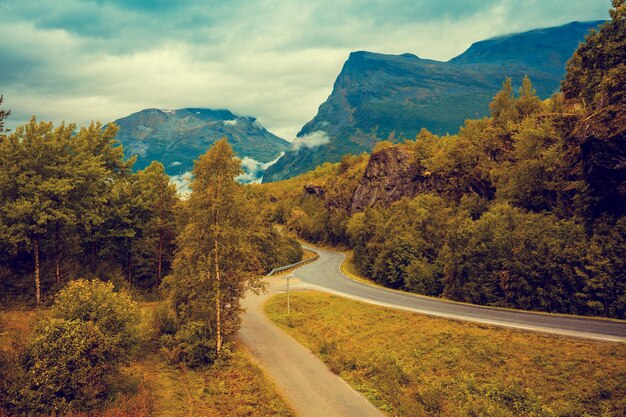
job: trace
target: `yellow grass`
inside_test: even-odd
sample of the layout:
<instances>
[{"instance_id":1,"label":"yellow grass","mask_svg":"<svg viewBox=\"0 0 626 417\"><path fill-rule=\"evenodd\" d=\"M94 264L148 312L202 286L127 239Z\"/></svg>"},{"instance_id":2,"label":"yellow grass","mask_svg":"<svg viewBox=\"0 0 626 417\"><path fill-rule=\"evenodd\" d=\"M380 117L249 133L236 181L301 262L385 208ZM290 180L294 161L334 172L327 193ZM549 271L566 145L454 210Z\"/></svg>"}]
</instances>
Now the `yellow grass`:
<instances>
[{"instance_id":1,"label":"yellow grass","mask_svg":"<svg viewBox=\"0 0 626 417\"><path fill-rule=\"evenodd\" d=\"M231 417L248 416L252 417L279 416L293 416L292 412L280 397L276 394L273 384L266 379L258 367L253 364L247 352L237 348L230 358L206 369L196 370L187 369L166 365L164 361L154 357L148 358L133 365L133 373L141 376L153 400L154 416L172 417L183 416Z\"/></svg>"},{"instance_id":2,"label":"yellow grass","mask_svg":"<svg viewBox=\"0 0 626 417\"><path fill-rule=\"evenodd\" d=\"M452 321L383 308L316 292L292 293L292 316L285 317L286 300L283 294L269 300L266 311L275 322L325 361L329 367L383 410L394 416L626 416L626 344L595 342Z\"/></svg>"}]
</instances>

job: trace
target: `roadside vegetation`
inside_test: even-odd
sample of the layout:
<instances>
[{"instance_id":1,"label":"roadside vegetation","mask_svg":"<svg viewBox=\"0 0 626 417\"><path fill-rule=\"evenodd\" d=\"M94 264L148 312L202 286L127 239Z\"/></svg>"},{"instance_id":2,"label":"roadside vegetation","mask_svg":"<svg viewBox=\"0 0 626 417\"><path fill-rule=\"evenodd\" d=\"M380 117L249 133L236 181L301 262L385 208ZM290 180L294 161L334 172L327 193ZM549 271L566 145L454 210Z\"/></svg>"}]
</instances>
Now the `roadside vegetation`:
<instances>
[{"instance_id":1,"label":"roadside vegetation","mask_svg":"<svg viewBox=\"0 0 626 417\"><path fill-rule=\"evenodd\" d=\"M619 343L603 343L492 327L485 325L458 322L384 308L312 291L291 293L291 316L286 316L286 295L275 296L267 303L266 310L272 320L318 356L337 374L390 416L623 416L626 409L626 345Z\"/></svg>"},{"instance_id":2,"label":"roadside vegetation","mask_svg":"<svg viewBox=\"0 0 626 417\"><path fill-rule=\"evenodd\" d=\"M237 417L241 416L260 417L270 416L283 417L292 416L293 413L276 392L273 384L267 380L245 350L234 340L228 341L225 355L211 366L189 368L182 362L175 365L170 364L171 357L159 350L157 341L158 327L155 312L162 302L139 303L142 318L138 326L141 343L138 354L125 365L118 368L118 375L111 380L106 399L99 404L90 404L87 411L72 403L69 408L57 409L63 417L138 417L157 416L170 417L194 415L213 417ZM15 364L19 363L25 349L31 342L33 329L39 328L55 314L51 309L29 310L0 310L0 352L1 364L0 399L3 405L18 400L15 388L9 381L15 381ZM0 416L41 415L51 415L42 410L38 413L30 409L20 411L14 407L0 411ZM84 384L79 391L91 395L94 391ZM58 362L61 352L54 352L48 360ZM104 375L99 375L94 384L99 385ZM57 379L62 375L55 372Z\"/></svg>"},{"instance_id":3,"label":"roadside vegetation","mask_svg":"<svg viewBox=\"0 0 626 417\"><path fill-rule=\"evenodd\" d=\"M489 105L490 117L466 121L457 135L437 136L425 130L401 143L379 142L371 155L347 155L339 163L322 165L313 171L288 180L261 185L258 195L270 218L309 242L342 246L353 250L356 273L387 287L476 304L559 313L626 318L626 221L622 143L625 121L626 2L614 0L610 20L597 31L592 31L569 61L561 92L541 101L527 76L517 90L509 77Z\"/></svg>"}]
</instances>

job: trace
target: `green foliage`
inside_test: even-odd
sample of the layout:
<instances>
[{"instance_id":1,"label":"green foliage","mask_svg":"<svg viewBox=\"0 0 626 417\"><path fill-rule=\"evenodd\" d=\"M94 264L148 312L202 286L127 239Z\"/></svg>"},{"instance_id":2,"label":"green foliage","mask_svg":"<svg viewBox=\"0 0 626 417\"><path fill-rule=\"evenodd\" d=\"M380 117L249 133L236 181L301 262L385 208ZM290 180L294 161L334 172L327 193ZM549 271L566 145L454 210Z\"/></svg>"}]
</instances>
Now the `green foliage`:
<instances>
[{"instance_id":1,"label":"green foliage","mask_svg":"<svg viewBox=\"0 0 626 417\"><path fill-rule=\"evenodd\" d=\"M110 393L110 377L115 365L114 357L117 349L99 328L93 322L78 320L52 319L41 324L35 331L34 339L25 353L22 365L24 374L19 383L15 405L16 414L41 415L62 414L71 410L86 410L101 406Z\"/></svg>"},{"instance_id":2,"label":"green foliage","mask_svg":"<svg viewBox=\"0 0 626 417\"><path fill-rule=\"evenodd\" d=\"M174 207L177 202L176 193L162 167L157 162L138 174L131 174L133 159L125 161L123 151L114 139L118 128L114 125L103 126L96 122L77 131L74 124L55 126L48 122L38 122L34 117L28 124L19 127L11 134L0 138L0 252L2 296L13 298L34 294L37 303L52 300L51 290L59 290L65 282L80 277L97 277L114 281L121 286L135 284L148 289L158 284L162 275L169 272L174 245L175 226ZM34 286L24 279L34 275Z\"/></svg>"},{"instance_id":3,"label":"green foliage","mask_svg":"<svg viewBox=\"0 0 626 417\"><path fill-rule=\"evenodd\" d=\"M138 327L140 316L137 306L127 295L113 292L113 284L96 281L77 280L71 283L59 293L49 317L38 324L28 344L19 354L19 360L8 371L7 380L0 384L2 399L11 415L64 415L70 412L91 411L102 407L115 396L120 380L120 366L127 363L136 351L140 339Z\"/></svg>"},{"instance_id":4,"label":"green foliage","mask_svg":"<svg viewBox=\"0 0 626 417\"><path fill-rule=\"evenodd\" d=\"M594 201L584 180L579 144L571 139L573 126L579 115L572 113L572 106L560 93L545 102L539 100L527 76L516 94L508 78L490 106L492 118L467 121L458 135L438 137L423 129L415 140L398 145L383 142L380 147L401 146L410 149L416 156L418 197L394 202L387 206L366 207L362 212L349 213L350 199L363 174L367 157L350 157L335 165L322 167L306 175L280 183L266 185L270 194L283 197L275 204L282 214L273 217L303 238L313 241L347 245L354 249L354 260L357 270L366 277L390 287L481 304L557 312L624 317L624 292L626 277L621 249L624 244L623 220L617 218L594 221L590 215ZM281 192L283 187L290 187L290 192Z\"/></svg>"},{"instance_id":5,"label":"green foliage","mask_svg":"<svg viewBox=\"0 0 626 417\"><path fill-rule=\"evenodd\" d=\"M612 0L613 9L610 11L611 19L597 30L590 33L568 62L566 77L562 84L562 90L567 98L578 99L582 102L584 107L592 110L609 105L622 104L626 102L626 43L626 2L622 0Z\"/></svg>"},{"instance_id":6,"label":"green foliage","mask_svg":"<svg viewBox=\"0 0 626 417\"><path fill-rule=\"evenodd\" d=\"M113 283L106 283L96 280L91 281L80 279L70 283L57 294L51 313L51 317L67 320L78 320L90 322L97 326L109 340L109 344L116 347L116 358L123 361L128 360L132 356L140 341L140 336L138 328L141 318L137 305L126 293L115 293Z\"/></svg>"},{"instance_id":7,"label":"green foliage","mask_svg":"<svg viewBox=\"0 0 626 417\"><path fill-rule=\"evenodd\" d=\"M585 232L583 226L573 220L560 220L553 215L526 213L507 205L496 205L475 222L465 222L448 237L449 256L446 260L445 294L452 298L470 302L533 310L534 309L555 312L579 313L583 311L581 295L584 286L583 265L579 255L585 251Z\"/></svg>"},{"instance_id":8,"label":"green foliage","mask_svg":"<svg viewBox=\"0 0 626 417\"><path fill-rule=\"evenodd\" d=\"M179 249L174 260L172 274L164 280L163 287L169 298L179 325L173 339L183 344L190 365L195 366L211 363L220 352L222 336L232 334L239 328L240 300L248 288L258 292L262 287L260 275L268 266L260 257L268 254L276 260L292 258L298 253L291 241L280 238L258 215L252 199L248 197L243 186L233 181L240 171L240 163L225 139L219 141L195 163L191 195L187 207L187 222L177 241ZM286 247L285 253L278 255L279 250Z\"/></svg>"}]
</instances>

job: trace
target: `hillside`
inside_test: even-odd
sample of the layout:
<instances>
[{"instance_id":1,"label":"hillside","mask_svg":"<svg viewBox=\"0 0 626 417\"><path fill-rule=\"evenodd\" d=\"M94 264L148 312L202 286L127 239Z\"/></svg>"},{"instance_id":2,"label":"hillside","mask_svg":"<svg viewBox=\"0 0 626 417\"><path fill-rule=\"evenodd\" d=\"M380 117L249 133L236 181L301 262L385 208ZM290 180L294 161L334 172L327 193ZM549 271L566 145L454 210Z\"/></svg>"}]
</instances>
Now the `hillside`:
<instances>
[{"instance_id":1,"label":"hillside","mask_svg":"<svg viewBox=\"0 0 626 417\"><path fill-rule=\"evenodd\" d=\"M375 143L384 139L413 139L423 127L436 134L456 133L465 120L480 118L488 114L488 105L507 75L519 86L525 74L530 77L540 98L547 98L558 90L565 71L565 64L590 28L598 26L600 21L582 23L576 22L562 26L499 37L475 43L464 53L446 62L423 59L411 54L387 55L361 51L351 53L336 80L331 95L320 107L317 115L301 129L295 143L265 174L264 181L268 182L288 178L310 170L324 162L336 162L347 153L357 154L372 149Z\"/></svg>"},{"instance_id":2,"label":"hillside","mask_svg":"<svg viewBox=\"0 0 626 417\"><path fill-rule=\"evenodd\" d=\"M191 170L195 159L203 153L220 138L227 137L236 154L243 160L243 166L248 175L243 179L250 181L260 177L264 169L264 165L276 159L289 146L288 142L274 135L258 123L255 118L238 116L227 110L217 110L194 108L187 108L176 110L146 109L114 121L120 128L117 138L123 146L127 157L137 155L136 169L144 169L154 160L161 161L169 175L181 175Z\"/></svg>"}]
</instances>

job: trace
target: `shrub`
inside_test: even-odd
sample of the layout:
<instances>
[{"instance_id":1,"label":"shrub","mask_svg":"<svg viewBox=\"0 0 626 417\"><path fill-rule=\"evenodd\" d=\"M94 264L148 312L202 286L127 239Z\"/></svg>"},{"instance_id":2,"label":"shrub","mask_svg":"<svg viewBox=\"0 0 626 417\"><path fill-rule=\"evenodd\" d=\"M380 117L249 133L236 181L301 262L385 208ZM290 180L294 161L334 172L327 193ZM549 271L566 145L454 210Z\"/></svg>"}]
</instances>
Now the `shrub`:
<instances>
[{"instance_id":1,"label":"shrub","mask_svg":"<svg viewBox=\"0 0 626 417\"><path fill-rule=\"evenodd\" d=\"M27 349L22 359L23 380L19 385L15 407L16 414L39 415L61 414L71 410L82 410L91 409L103 403L110 393L109 384L110 377L114 373L116 363L113 359L118 356L114 345L94 323L77 320L51 319L42 323L36 328L33 341Z\"/></svg>"},{"instance_id":2,"label":"shrub","mask_svg":"<svg viewBox=\"0 0 626 417\"><path fill-rule=\"evenodd\" d=\"M106 283L96 280L89 281L81 279L69 283L64 289L60 291L54 303L52 311L52 317L68 320L77 320L90 322L97 326L108 340L110 344L116 347L115 352L119 359L126 361L133 355L139 345L140 335L138 328L141 320L141 316L137 305L126 293L115 293L113 283Z\"/></svg>"},{"instance_id":3,"label":"shrub","mask_svg":"<svg viewBox=\"0 0 626 417\"><path fill-rule=\"evenodd\" d=\"M217 358L215 339L209 333L209 328L205 322L193 321L183 324L173 339L181 346L184 353L185 360L185 364L190 367L195 367L212 364Z\"/></svg>"}]
</instances>

